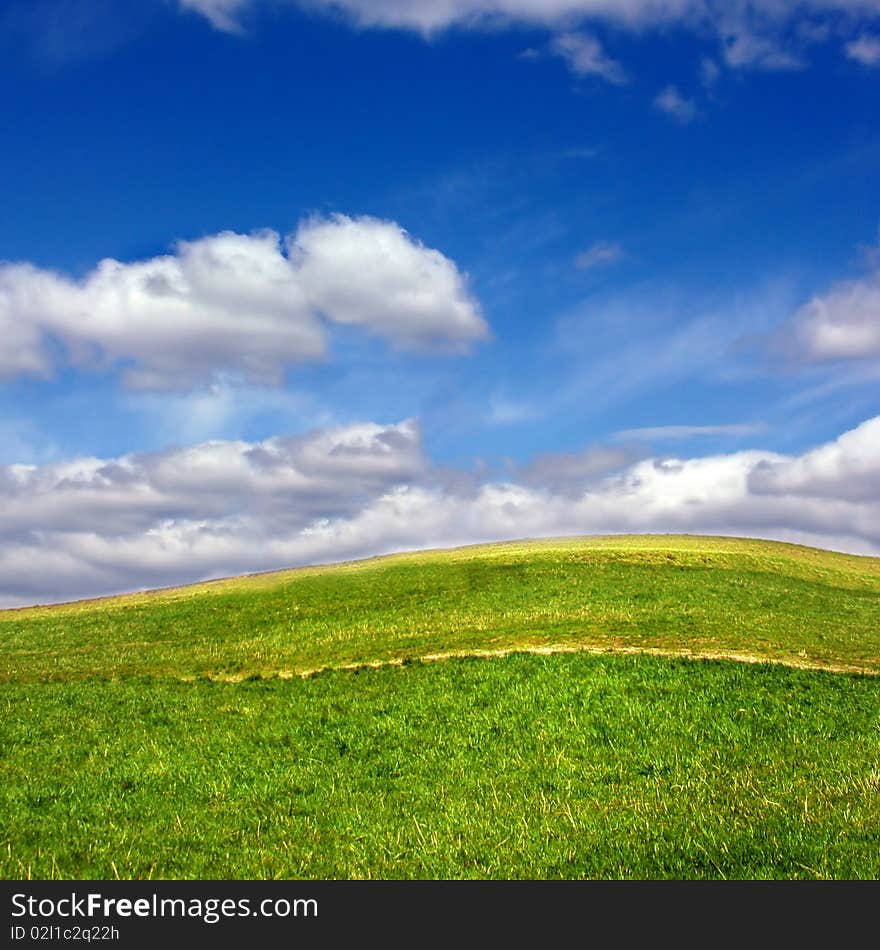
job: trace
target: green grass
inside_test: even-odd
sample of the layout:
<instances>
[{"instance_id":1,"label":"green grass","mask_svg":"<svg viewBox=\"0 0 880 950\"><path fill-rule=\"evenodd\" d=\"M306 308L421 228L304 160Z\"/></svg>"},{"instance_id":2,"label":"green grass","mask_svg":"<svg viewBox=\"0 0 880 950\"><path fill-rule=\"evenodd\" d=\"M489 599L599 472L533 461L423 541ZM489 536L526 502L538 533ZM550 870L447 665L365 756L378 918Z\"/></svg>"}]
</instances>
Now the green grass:
<instances>
[{"instance_id":1,"label":"green grass","mask_svg":"<svg viewBox=\"0 0 880 950\"><path fill-rule=\"evenodd\" d=\"M3 814L12 819L1 864L6 876L241 877L880 877L880 830L877 684L870 679L744 665L582 655L522 656L323 675L305 680L184 684L137 680L11 687L5 697L3 747L17 750L2 767Z\"/></svg>"},{"instance_id":2,"label":"green grass","mask_svg":"<svg viewBox=\"0 0 880 950\"><path fill-rule=\"evenodd\" d=\"M880 672L880 561L767 542L707 538L619 537L487 546L386 558L327 568L301 570L51 608L0 612L0 682L148 674L182 676L263 674L412 658L434 653L519 648L530 645L554 645L645 648L679 652L736 653L767 659Z\"/></svg>"},{"instance_id":3,"label":"green grass","mask_svg":"<svg viewBox=\"0 0 880 950\"><path fill-rule=\"evenodd\" d=\"M573 540L467 548L231 580L149 594L0 614L0 876L48 878L400 878L880 878L880 679L880 607L880 561L764 542L706 538L640 537ZM566 653L418 662L426 656L541 648L654 651L668 656ZM674 655L740 656L774 663L687 660ZM378 668L332 669L371 662Z\"/></svg>"}]
</instances>

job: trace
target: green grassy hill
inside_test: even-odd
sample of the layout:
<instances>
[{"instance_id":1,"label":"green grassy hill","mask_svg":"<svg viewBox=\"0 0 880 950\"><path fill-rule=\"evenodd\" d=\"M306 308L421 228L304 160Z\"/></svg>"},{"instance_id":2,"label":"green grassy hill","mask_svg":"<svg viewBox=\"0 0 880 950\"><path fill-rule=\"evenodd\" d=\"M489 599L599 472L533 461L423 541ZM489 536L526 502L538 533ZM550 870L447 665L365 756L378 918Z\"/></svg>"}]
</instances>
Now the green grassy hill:
<instances>
[{"instance_id":1,"label":"green grassy hill","mask_svg":"<svg viewBox=\"0 0 880 950\"><path fill-rule=\"evenodd\" d=\"M880 877L880 561L765 541L640 535L480 546L230 579L183 588L65 605L0 612L0 875L4 877L358 878L363 877L637 877Z\"/></svg>"}]
</instances>

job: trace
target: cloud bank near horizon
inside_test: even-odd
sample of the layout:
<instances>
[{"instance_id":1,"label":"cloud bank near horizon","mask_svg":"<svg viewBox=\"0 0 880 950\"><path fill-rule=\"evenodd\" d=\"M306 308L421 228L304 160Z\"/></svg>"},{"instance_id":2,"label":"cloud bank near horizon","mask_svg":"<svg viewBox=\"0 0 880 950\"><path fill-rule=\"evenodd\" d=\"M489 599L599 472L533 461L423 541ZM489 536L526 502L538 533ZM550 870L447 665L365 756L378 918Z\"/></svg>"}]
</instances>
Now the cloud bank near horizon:
<instances>
[{"instance_id":1,"label":"cloud bank near horizon","mask_svg":"<svg viewBox=\"0 0 880 950\"><path fill-rule=\"evenodd\" d=\"M221 441L112 459L83 458L37 466L11 465L0 468L0 606L21 606L188 582L248 572L337 561L396 551L533 537L609 533L684 533L763 537L880 556L880 417L874 417L833 440L796 456L753 450L696 458L658 457L636 460L617 450L592 447L569 457L562 453L544 455L506 479L481 479L468 472L437 467L426 457L417 420L390 425L364 423L255 442Z\"/></svg>"}]
</instances>

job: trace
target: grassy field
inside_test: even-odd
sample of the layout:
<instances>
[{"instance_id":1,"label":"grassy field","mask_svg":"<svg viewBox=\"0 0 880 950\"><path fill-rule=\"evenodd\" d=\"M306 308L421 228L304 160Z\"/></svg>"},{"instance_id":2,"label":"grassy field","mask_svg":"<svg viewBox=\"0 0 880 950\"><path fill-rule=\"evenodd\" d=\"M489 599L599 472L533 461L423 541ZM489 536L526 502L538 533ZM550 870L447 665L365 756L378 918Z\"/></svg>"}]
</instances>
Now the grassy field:
<instances>
[{"instance_id":1,"label":"grassy field","mask_svg":"<svg viewBox=\"0 0 880 950\"><path fill-rule=\"evenodd\" d=\"M223 581L149 594L0 613L0 876L7 878L365 878L765 878L880 878L880 626L880 561L773 543L712 538L639 536L520 543L431 552Z\"/></svg>"}]
</instances>

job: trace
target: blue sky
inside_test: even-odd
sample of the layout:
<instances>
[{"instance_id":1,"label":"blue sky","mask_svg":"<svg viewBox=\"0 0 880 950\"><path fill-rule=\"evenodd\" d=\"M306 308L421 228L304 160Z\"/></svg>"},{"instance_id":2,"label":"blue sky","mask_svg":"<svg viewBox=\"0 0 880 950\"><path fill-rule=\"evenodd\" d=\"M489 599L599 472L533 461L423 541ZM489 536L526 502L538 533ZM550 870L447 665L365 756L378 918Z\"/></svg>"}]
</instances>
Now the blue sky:
<instances>
[{"instance_id":1,"label":"blue sky","mask_svg":"<svg viewBox=\"0 0 880 950\"><path fill-rule=\"evenodd\" d=\"M0 568L0 605L48 601L390 550L531 535L645 530L760 535L880 555L880 3L875 0L626 1L590 0L339 0L145 0L136 6L109 0L9 0L0 7L0 334Z\"/></svg>"}]
</instances>

